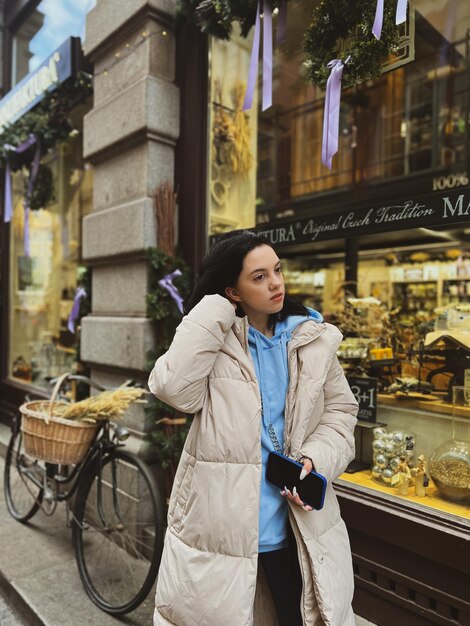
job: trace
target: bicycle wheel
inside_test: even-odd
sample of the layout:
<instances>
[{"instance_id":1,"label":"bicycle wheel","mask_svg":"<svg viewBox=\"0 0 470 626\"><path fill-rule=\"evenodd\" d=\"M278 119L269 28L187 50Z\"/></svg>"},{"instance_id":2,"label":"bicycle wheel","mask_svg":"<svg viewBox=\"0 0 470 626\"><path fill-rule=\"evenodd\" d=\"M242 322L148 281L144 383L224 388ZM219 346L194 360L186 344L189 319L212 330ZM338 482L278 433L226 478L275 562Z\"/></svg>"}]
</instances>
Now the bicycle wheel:
<instances>
[{"instance_id":1,"label":"bicycle wheel","mask_svg":"<svg viewBox=\"0 0 470 626\"><path fill-rule=\"evenodd\" d=\"M143 461L132 453L117 449L104 457L100 466L98 462L81 478L74 515L73 536L79 573L86 592L94 603L107 613L118 615L126 614L140 605L148 594L156 578L163 546L163 508L156 484L149 470Z\"/></svg>"},{"instance_id":2,"label":"bicycle wheel","mask_svg":"<svg viewBox=\"0 0 470 626\"><path fill-rule=\"evenodd\" d=\"M42 481L43 469L38 464L37 459L27 455L24 449L22 432L18 429L13 431L7 451L4 472L4 489L6 502L9 513L18 521L25 522L32 518L40 507L43 497L43 488L38 486L32 479L36 477L36 481Z\"/></svg>"}]
</instances>

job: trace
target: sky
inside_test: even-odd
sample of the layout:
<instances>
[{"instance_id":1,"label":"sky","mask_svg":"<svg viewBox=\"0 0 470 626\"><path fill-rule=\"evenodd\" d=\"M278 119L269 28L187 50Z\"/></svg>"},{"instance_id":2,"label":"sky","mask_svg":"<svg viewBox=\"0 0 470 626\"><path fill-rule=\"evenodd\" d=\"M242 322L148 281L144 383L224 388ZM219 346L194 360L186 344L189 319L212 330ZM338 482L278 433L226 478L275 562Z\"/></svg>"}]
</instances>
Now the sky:
<instances>
[{"instance_id":1,"label":"sky","mask_svg":"<svg viewBox=\"0 0 470 626\"><path fill-rule=\"evenodd\" d=\"M29 48L32 55L29 64L29 72L37 68L42 62L70 36L80 36L84 41L85 33L85 20L87 13L93 9L96 4L96 0L42 0L37 9L44 17L44 23L42 27L31 40Z\"/></svg>"}]
</instances>

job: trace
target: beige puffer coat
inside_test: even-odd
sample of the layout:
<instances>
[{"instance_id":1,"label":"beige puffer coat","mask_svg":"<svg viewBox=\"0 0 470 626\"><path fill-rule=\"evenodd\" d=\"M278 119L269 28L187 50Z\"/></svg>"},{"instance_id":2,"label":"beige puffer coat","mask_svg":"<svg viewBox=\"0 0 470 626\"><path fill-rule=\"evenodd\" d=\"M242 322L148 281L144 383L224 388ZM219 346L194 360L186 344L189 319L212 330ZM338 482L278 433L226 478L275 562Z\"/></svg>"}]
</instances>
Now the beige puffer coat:
<instances>
[{"instance_id":1,"label":"beige puffer coat","mask_svg":"<svg viewBox=\"0 0 470 626\"><path fill-rule=\"evenodd\" d=\"M180 323L169 351L158 359L149 379L149 388L158 398L182 411L195 415L177 471L169 505L167 534L158 578L154 626L248 626L252 625L258 561L258 524L261 470L261 415L260 393L248 344L248 318L237 318L229 300L217 295L205 297ZM289 518L296 538L303 581L302 613L305 626L313 626L309 614L315 598L326 626L355 626L351 604L353 593L353 574L348 536L331 482L343 472L354 456L354 430L357 405L335 354L342 338L335 326L308 320L296 328L288 345L288 358L290 378L285 410L285 454L294 459L304 455L313 459L316 470L328 479L324 509L308 513L295 505L290 505Z\"/></svg>"}]
</instances>

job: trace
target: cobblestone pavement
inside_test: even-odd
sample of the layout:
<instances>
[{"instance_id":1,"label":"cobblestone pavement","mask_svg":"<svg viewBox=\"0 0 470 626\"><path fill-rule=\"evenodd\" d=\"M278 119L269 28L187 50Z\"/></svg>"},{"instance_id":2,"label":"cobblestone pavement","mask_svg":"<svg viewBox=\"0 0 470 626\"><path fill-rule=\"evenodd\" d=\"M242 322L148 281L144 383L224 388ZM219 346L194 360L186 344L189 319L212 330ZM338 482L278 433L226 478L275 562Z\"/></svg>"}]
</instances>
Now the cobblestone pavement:
<instances>
[{"instance_id":1,"label":"cobblestone pavement","mask_svg":"<svg viewBox=\"0 0 470 626\"><path fill-rule=\"evenodd\" d=\"M0 594L0 626L23 626L23 623L16 617L7 604L2 596Z\"/></svg>"}]
</instances>

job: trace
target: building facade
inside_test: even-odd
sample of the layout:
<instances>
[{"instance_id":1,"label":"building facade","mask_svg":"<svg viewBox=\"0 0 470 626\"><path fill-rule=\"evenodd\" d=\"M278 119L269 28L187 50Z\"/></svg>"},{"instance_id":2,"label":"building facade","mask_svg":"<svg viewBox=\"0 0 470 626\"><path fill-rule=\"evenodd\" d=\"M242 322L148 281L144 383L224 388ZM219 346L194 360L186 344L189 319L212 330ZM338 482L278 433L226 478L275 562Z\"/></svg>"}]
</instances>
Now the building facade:
<instances>
[{"instance_id":1,"label":"building facade","mask_svg":"<svg viewBox=\"0 0 470 626\"><path fill-rule=\"evenodd\" d=\"M95 7L85 5L86 33L82 45L93 70L93 96L78 108L77 135L69 139L70 149L49 158L55 181L63 181L46 211L36 213L30 248L41 261L33 268L24 260L20 182L15 183L16 221L2 227L1 413L5 424L28 392L41 393L41 384L69 363L66 357L78 348L64 328L82 266L91 276L91 309L81 322L80 359L97 381L111 386L131 377L145 383L148 355L157 343L156 327L147 317L146 295L151 284L146 249L158 245L154 193L167 181L178 194L178 247L195 272L213 236L233 229L252 228L264 231L278 251L289 290L341 326L350 340L341 358L350 376L378 379L372 417L365 411L356 436L360 471L342 476L336 486L350 534L356 575L355 611L381 625L470 624L468 593L470 538L468 504L447 501L433 490L423 499L399 498L392 486L366 475L373 463L371 431L378 426L414 436L415 452L429 458L435 447L452 436L453 408L448 404L431 412L417 404L400 402L385 391L397 376L420 377L425 368L436 392L447 395L450 382L430 375L456 354L417 352L423 337L411 334L420 324L434 324L434 309L466 304L470 295L468 227L469 179L470 15L467 0L418 0L410 5L401 60L377 79L343 92L340 122L340 148L331 172L320 165L324 93L304 79L299 41L310 14L306 2L289 2L287 42L275 52L273 107L262 114L257 96L249 113L241 112L253 36L222 41L203 36L193 24L175 25L175 3L171 0L98 0ZM28 75L30 43L41 26L40 1L5 2L3 95ZM381 326L373 344L368 310L355 313L370 326L352 328L342 313L345 296L380 299L394 325ZM151 426L140 408L125 418L132 431L130 445L151 461L145 435ZM371 350L389 349L393 338L394 360L372 363ZM444 370L462 384L467 356L459 346L459 370ZM464 440L468 421L465 410L456 423ZM50 278L55 269L71 280L62 286ZM236 128L238 143L223 129ZM63 311L53 320L50 311Z\"/></svg>"},{"instance_id":2,"label":"building facade","mask_svg":"<svg viewBox=\"0 0 470 626\"><path fill-rule=\"evenodd\" d=\"M338 355L360 404L360 418L356 433L356 460L335 484L350 535L356 578L355 608L358 613L383 626L467 623L470 618L467 587L470 552L469 492L464 479L450 484L439 472L445 467L470 471L470 413L459 398L468 384L465 374L470 358L467 314L470 289L469 254L469 38L470 15L468 2L418 0L409 3L408 20L400 28L400 49L385 62L381 76L342 91L339 127L339 149L330 172L321 162L324 91L306 79L300 42L312 17L312 6L304 2L289 2L287 36L273 55L273 106L263 112L257 98L250 111L242 112L253 34L243 39L235 26L230 40L210 40L209 131L207 210L207 235L214 240L219 233L239 228L252 228L265 233L279 254L288 291L338 325L346 336ZM421 489L415 482L423 481L425 470L430 485Z\"/></svg>"}]
</instances>

